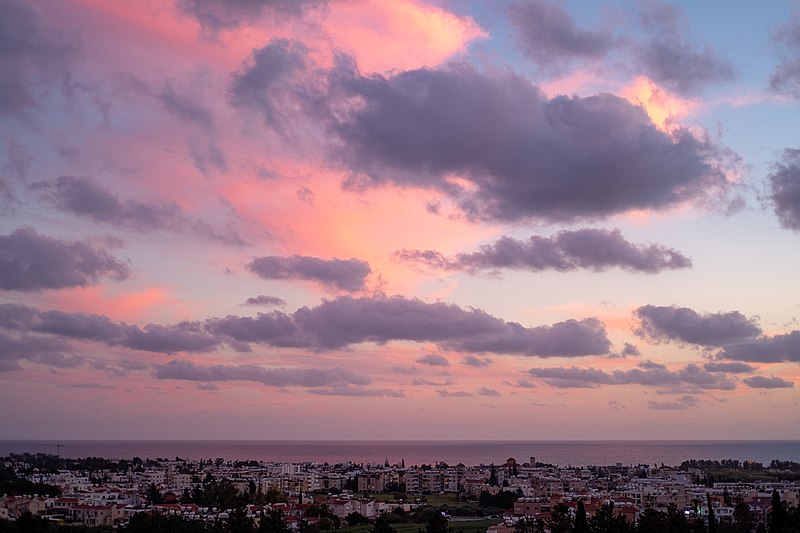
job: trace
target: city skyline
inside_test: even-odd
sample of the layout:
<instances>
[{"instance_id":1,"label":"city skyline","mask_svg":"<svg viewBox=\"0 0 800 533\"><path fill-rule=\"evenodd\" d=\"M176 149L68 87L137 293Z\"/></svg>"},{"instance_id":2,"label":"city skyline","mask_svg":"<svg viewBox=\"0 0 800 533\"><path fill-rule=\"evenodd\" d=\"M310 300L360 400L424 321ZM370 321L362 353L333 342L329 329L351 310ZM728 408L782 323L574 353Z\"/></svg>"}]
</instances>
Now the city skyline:
<instances>
[{"instance_id":1,"label":"city skyline","mask_svg":"<svg viewBox=\"0 0 800 533\"><path fill-rule=\"evenodd\" d=\"M0 0L0 210L0 397L1 439L481 439L485 440L648 439L800 439L800 308L800 150L796 127L800 94L800 12L788 2L748 5L715 2L449 1L118 1L74 0L56 3Z\"/></svg>"}]
</instances>

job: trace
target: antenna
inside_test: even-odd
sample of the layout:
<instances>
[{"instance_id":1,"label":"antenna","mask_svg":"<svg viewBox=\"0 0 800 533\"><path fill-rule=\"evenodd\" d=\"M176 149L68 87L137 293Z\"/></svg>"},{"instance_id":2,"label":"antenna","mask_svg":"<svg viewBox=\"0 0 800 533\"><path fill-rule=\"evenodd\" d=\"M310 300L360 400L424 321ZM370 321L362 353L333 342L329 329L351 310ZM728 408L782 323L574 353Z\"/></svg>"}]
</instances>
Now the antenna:
<instances>
[{"instance_id":1,"label":"antenna","mask_svg":"<svg viewBox=\"0 0 800 533\"><path fill-rule=\"evenodd\" d=\"M35 446L40 446L55 447L57 450L57 457L61 458L60 457L60 449L66 446L59 443L55 444L35 444Z\"/></svg>"}]
</instances>

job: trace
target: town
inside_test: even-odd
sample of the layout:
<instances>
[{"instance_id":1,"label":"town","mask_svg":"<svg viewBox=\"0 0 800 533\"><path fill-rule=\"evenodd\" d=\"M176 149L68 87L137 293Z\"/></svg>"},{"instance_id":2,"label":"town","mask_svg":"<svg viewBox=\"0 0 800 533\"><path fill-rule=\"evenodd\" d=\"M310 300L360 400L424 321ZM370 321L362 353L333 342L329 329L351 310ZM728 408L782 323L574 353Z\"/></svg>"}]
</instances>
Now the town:
<instances>
[{"instance_id":1,"label":"town","mask_svg":"<svg viewBox=\"0 0 800 533\"><path fill-rule=\"evenodd\" d=\"M53 455L25 453L1 458L3 472L0 481L0 531L48 530L24 528L32 521L50 528L77 526L107 530L120 528L132 531L181 530L156 528L160 520L194 524L192 531L241 531L314 532L337 529L363 533L415 532L516 533L586 531L732 531L797 532L800 520L800 463L775 461L768 465L737 461L686 461L680 466L619 464L587 467L560 466L539 462L533 457L519 464L513 457L497 464L463 465L434 464L406 466L404 462L319 464L213 460L155 459L108 460L100 458L66 459Z\"/></svg>"}]
</instances>

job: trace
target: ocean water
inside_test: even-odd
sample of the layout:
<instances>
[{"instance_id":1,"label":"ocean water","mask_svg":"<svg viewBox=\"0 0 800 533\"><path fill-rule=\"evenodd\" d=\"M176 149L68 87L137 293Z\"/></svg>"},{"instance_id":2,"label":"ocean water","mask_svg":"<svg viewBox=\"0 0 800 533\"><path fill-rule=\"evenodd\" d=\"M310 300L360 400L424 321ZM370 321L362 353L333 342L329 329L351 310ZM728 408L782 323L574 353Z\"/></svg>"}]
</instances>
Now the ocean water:
<instances>
[{"instance_id":1,"label":"ocean water","mask_svg":"<svg viewBox=\"0 0 800 533\"><path fill-rule=\"evenodd\" d=\"M393 464L405 461L406 466L439 463L471 465L501 463L512 457L522 464L534 456L536 461L565 466L607 465L621 463L626 465L645 464L662 464L676 466L687 459L734 459L769 463L772 459L800 461L800 441L303 441L157 441L67 440L58 442L63 445L61 456L73 458L96 456L116 459L145 458L162 458L247 460L252 459L263 461L336 463L350 461L357 463L382 463L386 460ZM15 453L32 452L56 453L55 441L37 440L0 440L0 457Z\"/></svg>"}]
</instances>

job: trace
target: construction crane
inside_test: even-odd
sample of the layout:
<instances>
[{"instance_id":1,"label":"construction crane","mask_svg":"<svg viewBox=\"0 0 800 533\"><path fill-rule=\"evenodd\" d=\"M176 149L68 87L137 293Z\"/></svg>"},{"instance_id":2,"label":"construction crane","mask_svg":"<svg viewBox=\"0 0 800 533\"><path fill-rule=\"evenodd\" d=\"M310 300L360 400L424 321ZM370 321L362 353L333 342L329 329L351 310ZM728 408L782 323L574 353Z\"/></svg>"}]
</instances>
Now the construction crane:
<instances>
[{"instance_id":1,"label":"construction crane","mask_svg":"<svg viewBox=\"0 0 800 533\"><path fill-rule=\"evenodd\" d=\"M35 446L40 446L55 447L57 450L57 457L61 458L60 457L60 449L66 446L59 443L55 444L35 444Z\"/></svg>"}]
</instances>

